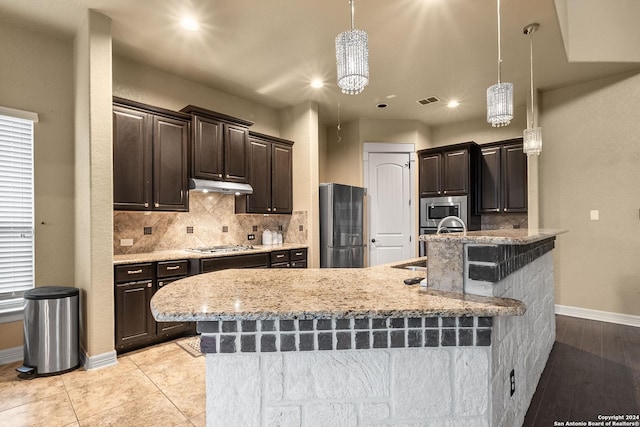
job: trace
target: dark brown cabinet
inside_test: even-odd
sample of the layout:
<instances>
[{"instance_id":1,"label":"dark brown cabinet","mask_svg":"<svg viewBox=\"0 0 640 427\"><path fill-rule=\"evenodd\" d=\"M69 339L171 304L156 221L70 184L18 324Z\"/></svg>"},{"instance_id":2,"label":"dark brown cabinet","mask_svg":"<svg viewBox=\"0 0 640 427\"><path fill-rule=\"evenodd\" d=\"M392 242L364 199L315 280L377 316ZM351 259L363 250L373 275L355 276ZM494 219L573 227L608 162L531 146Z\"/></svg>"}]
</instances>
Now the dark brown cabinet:
<instances>
[{"instance_id":1,"label":"dark brown cabinet","mask_svg":"<svg viewBox=\"0 0 640 427\"><path fill-rule=\"evenodd\" d=\"M249 179L249 168L248 157L249 153L248 128L254 123L195 106L190 105L180 110L192 115L193 132L192 141L191 177L210 180L216 180L240 183L247 183Z\"/></svg>"},{"instance_id":2,"label":"dark brown cabinet","mask_svg":"<svg viewBox=\"0 0 640 427\"><path fill-rule=\"evenodd\" d=\"M523 151L522 138L484 145L481 149L478 184L477 213L481 214L498 213L527 213L527 158Z\"/></svg>"},{"instance_id":3,"label":"dark brown cabinet","mask_svg":"<svg viewBox=\"0 0 640 427\"><path fill-rule=\"evenodd\" d=\"M270 268L307 268L307 248L300 248L302 249L280 250L271 252L270 261Z\"/></svg>"},{"instance_id":4,"label":"dark brown cabinet","mask_svg":"<svg viewBox=\"0 0 640 427\"><path fill-rule=\"evenodd\" d=\"M419 181L420 197L435 197L469 195L471 185L470 177L473 176L474 166L471 159L476 155L477 147L475 143L465 143L452 146L423 150L419 151Z\"/></svg>"},{"instance_id":5,"label":"dark brown cabinet","mask_svg":"<svg viewBox=\"0 0 640 427\"><path fill-rule=\"evenodd\" d=\"M114 97L113 116L113 160L114 170L113 174L114 210L143 210L188 211L188 148L190 129L190 116Z\"/></svg>"},{"instance_id":6,"label":"dark brown cabinet","mask_svg":"<svg viewBox=\"0 0 640 427\"><path fill-rule=\"evenodd\" d=\"M149 304L154 292L154 287L152 263L119 266L115 268L115 344L117 349L136 345L147 342L156 335L155 322L151 313Z\"/></svg>"},{"instance_id":7,"label":"dark brown cabinet","mask_svg":"<svg viewBox=\"0 0 640 427\"><path fill-rule=\"evenodd\" d=\"M118 352L130 350L167 340L182 335L193 333L195 329L195 322L156 322L151 312L150 305L151 299L157 290L180 278L186 277L189 273L189 262L185 260L143 263L116 266L114 274L115 280L115 347Z\"/></svg>"},{"instance_id":8,"label":"dark brown cabinet","mask_svg":"<svg viewBox=\"0 0 640 427\"><path fill-rule=\"evenodd\" d=\"M292 199L292 150L293 142L286 140L257 133L250 131L248 156L249 162L249 182L253 188L253 195L236 196L236 213L262 213L291 214L293 206Z\"/></svg>"}]
</instances>

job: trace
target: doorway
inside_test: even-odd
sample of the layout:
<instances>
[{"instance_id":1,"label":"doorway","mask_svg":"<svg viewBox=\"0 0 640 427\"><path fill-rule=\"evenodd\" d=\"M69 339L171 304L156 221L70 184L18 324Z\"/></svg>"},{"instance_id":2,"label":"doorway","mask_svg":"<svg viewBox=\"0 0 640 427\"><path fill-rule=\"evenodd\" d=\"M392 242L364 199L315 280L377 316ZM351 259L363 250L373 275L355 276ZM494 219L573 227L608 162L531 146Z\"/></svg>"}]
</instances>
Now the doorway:
<instances>
[{"instance_id":1,"label":"doorway","mask_svg":"<svg viewBox=\"0 0 640 427\"><path fill-rule=\"evenodd\" d=\"M414 187L416 180L416 158L414 144L364 143L363 159L364 163L364 184L367 189L368 221L368 251L369 267L409 259L415 257L415 220Z\"/></svg>"}]
</instances>

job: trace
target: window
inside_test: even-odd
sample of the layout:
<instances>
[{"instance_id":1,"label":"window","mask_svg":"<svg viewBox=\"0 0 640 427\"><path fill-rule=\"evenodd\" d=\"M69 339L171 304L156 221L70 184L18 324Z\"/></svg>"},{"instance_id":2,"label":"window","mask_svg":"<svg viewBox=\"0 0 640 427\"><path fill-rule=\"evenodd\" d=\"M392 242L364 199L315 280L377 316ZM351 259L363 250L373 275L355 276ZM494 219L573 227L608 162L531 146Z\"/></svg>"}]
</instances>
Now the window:
<instances>
[{"instance_id":1,"label":"window","mask_svg":"<svg viewBox=\"0 0 640 427\"><path fill-rule=\"evenodd\" d=\"M23 291L34 288L34 214L33 155L33 136L34 122L38 121L37 114L0 107L0 314L20 311L23 306Z\"/></svg>"}]
</instances>

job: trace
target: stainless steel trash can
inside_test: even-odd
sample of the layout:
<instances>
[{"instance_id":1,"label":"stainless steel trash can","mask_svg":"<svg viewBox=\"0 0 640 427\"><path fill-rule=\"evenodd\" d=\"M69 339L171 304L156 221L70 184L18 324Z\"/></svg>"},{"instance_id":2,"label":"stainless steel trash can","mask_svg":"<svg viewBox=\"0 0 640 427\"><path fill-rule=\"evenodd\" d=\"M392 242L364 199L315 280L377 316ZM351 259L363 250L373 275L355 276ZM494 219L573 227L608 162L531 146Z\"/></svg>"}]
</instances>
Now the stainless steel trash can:
<instances>
[{"instance_id":1,"label":"stainless steel trash can","mask_svg":"<svg viewBox=\"0 0 640 427\"><path fill-rule=\"evenodd\" d=\"M49 375L58 374L75 369L79 366L79 289L71 287L51 286L44 286L25 291L24 296L24 357L23 366L17 370L26 375Z\"/></svg>"}]
</instances>

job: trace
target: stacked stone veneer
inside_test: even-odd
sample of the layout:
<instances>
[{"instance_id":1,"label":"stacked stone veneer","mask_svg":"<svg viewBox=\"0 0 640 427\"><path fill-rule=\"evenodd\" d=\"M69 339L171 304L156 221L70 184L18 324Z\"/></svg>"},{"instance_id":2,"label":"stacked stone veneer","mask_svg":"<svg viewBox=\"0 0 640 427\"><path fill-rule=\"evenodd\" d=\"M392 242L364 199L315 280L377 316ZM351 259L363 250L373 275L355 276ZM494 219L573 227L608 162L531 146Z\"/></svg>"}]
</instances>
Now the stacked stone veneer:
<instances>
[{"instance_id":1,"label":"stacked stone veneer","mask_svg":"<svg viewBox=\"0 0 640 427\"><path fill-rule=\"evenodd\" d=\"M492 426L501 427L519 426L523 424L524 418L555 340L555 318L553 268L553 256L548 252L493 285L494 296L518 299L526 304L527 310L523 316L505 317L495 317L492 336L491 363ZM515 393L511 397L510 390L510 373L512 369L515 374Z\"/></svg>"}]
</instances>

